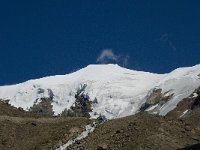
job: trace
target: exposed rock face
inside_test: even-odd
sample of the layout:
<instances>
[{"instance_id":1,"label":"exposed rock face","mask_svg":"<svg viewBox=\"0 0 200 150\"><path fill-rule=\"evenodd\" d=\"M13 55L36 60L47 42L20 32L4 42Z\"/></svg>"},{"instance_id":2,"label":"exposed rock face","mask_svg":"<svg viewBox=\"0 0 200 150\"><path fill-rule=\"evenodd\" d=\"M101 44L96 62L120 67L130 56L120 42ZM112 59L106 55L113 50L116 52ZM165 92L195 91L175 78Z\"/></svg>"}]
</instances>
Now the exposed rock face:
<instances>
[{"instance_id":1,"label":"exposed rock face","mask_svg":"<svg viewBox=\"0 0 200 150\"><path fill-rule=\"evenodd\" d=\"M92 104L88 95L84 93L84 91L87 85L85 84L83 85L81 85L80 89L78 89L76 94L75 97L76 98L75 103L74 105L70 107L71 108L67 110L67 109L64 110L61 115L63 116L78 117L90 117L89 112L93 111L92 110L91 106Z\"/></svg>"},{"instance_id":2,"label":"exposed rock face","mask_svg":"<svg viewBox=\"0 0 200 150\"><path fill-rule=\"evenodd\" d=\"M40 88L37 89L37 94L42 94L46 91L44 89Z\"/></svg>"},{"instance_id":3,"label":"exposed rock face","mask_svg":"<svg viewBox=\"0 0 200 150\"><path fill-rule=\"evenodd\" d=\"M149 109L151 107L155 105L158 105L155 108L148 112L151 113L157 113L155 114L159 113L159 108L164 104L170 99L172 98L173 94L169 95L167 95L167 92L163 94L162 91L162 89L153 89L151 93L147 95L147 99L145 103L144 103L140 109L140 111L145 111Z\"/></svg>"},{"instance_id":4,"label":"exposed rock face","mask_svg":"<svg viewBox=\"0 0 200 150\"><path fill-rule=\"evenodd\" d=\"M193 93L193 97L191 98L194 98L194 101L191 107L191 110L195 109L196 107L200 107L200 87Z\"/></svg>"},{"instance_id":5,"label":"exposed rock face","mask_svg":"<svg viewBox=\"0 0 200 150\"><path fill-rule=\"evenodd\" d=\"M153 89L152 93L150 95L147 99L147 103L150 105L154 105L160 102L161 99L163 94L161 92L163 91L160 89Z\"/></svg>"},{"instance_id":6,"label":"exposed rock face","mask_svg":"<svg viewBox=\"0 0 200 150\"><path fill-rule=\"evenodd\" d=\"M51 104L52 100L51 98L43 98L39 99L41 100L38 104L36 99L36 103L33 105L34 106L30 108L30 112L32 112L36 114L45 115L51 115L55 114L53 112L52 106L53 107Z\"/></svg>"},{"instance_id":7,"label":"exposed rock face","mask_svg":"<svg viewBox=\"0 0 200 150\"><path fill-rule=\"evenodd\" d=\"M71 106L70 109L67 110L66 108L61 115L63 116L78 117L90 117L89 112L93 111L92 110L91 107L91 103L86 95L82 94L81 95L77 95L76 98L76 100L74 106Z\"/></svg>"},{"instance_id":8,"label":"exposed rock face","mask_svg":"<svg viewBox=\"0 0 200 150\"><path fill-rule=\"evenodd\" d=\"M182 117L188 113L189 113L195 109L199 107L200 107L200 87L194 91L189 97L185 98L181 101L178 104L176 108L167 114L167 116L173 117L177 118Z\"/></svg>"},{"instance_id":9,"label":"exposed rock face","mask_svg":"<svg viewBox=\"0 0 200 150\"><path fill-rule=\"evenodd\" d=\"M49 99L53 100L54 94L52 90L51 89L47 89L49 97Z\"/></svg>"},{"instance_id":10,"label":"exposed rock face","mask_svg":"<svg viewBox=\"0 0 200 150\"><path fill-rule=\"evenodd\" d=\"M80 86L77 90L77 91L75 95L75 100L76 98L74 105L71 106L70 109L66 109L62 112L61 116L78 117L90 117L89 112L91 112L92 111L91 106L92 102L91 102L89 97L88 95L84 93L84 91L87 86L86 84L82 84L84 85L80 85ZM53 115L53 107L51 103L53 102L54 93L53 92L51 89L47 89L48 95L48 97L39 99L36 100L34 105L28 110L31 112L36 114L45 115ZM45 92L44 89L40 88L38 88L38 94L41 94ZM38 102L39 101L41 102Z\"/></svg>"},{"instance_id":11,"label":"exposed rock face","mask_svg":"<svg viewBox=\"0 0 200 150\"><path fill-rule=\"evenodd\" d=\"M54 114L53 109L53 107L51 103L52 103L54 95L53 91L51 89L47 89L47 94L46 96L39 99L35 99L37 100L35 101L33 106L31 107L30 107L29 111L36 114L43 115L52 115ZM37 92L38 95L46 93L45 92L45 90L41 88L39 88L38 87Z\"/></svg>"}]
</instances>

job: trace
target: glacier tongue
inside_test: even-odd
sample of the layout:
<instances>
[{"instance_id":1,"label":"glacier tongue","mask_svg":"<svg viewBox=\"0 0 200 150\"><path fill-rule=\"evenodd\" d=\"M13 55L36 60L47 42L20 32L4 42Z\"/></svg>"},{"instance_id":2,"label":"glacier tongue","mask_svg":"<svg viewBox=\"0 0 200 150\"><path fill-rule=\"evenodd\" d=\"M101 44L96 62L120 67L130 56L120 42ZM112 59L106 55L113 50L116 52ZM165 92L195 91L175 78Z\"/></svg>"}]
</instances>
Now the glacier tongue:
<instances>
[{"instance_id":1,"label":"glacier tongue","mask_svg":"<svg viewBox=\"0 0 200 150\"><path fill-rule=\"evenodd\" d=\"M185 97L189 96L194 90L200 86L200 80L198 75L200 74L200 64L193 67L181 68L175 70L168 74L156 74L145 72L126 69L116 65L108 64L110 65L90 65L76 72L70 74L53 76L43 78L34 80L30 80L26 82L15 85L0 86L0 99L6 100L10 100L9 103L16 107L21 107L27 110L34 105L35 100L45 97L52 97L52 102L54 114L57 115L61 113L65 109L69 109L75 102L75 95L80 86L86 85L83 92L88 95L91 101L98 101L92 104L93 110L90 114L93 119L99 116L95 114L105 115L107 119L109 119L126 116L136 113L140 108L142 104L146 101L146 97L149 91L155 88L161 88L163 93L168 92L174 94L172 99L165 104L163 106L160 110L160 114L164 115L176 107L177 103Z\"/></svg>"}]
</instances>

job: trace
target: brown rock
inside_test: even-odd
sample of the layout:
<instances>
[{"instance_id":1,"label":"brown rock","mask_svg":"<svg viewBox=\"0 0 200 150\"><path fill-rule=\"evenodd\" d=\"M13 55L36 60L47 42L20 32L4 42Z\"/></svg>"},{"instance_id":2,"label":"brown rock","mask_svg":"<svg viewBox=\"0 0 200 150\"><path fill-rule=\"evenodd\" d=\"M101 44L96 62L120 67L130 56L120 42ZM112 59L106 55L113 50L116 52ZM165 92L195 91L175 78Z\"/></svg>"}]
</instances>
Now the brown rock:
<instances>
[{"instance_id":1,"label":"brown rock","mask_svg":"<svg viewBox=\"0 0 200 150\"><path fill-rule=\"evenodd\" d=\"M108 149L108 145L105 143L101 143L103 144L100 144L97 146L97 150L107 150Z\"/></svg>"}]
</instances>

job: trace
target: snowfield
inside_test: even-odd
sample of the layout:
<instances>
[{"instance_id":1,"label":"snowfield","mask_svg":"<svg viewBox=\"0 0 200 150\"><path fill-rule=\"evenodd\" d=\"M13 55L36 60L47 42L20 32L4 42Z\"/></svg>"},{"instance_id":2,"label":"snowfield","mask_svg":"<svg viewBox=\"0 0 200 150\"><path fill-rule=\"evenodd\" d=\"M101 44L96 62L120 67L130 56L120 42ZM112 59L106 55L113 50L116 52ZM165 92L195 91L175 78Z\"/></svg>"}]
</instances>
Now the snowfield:
<instances>
[{"instance_id":1,"label":"snowfield","mask_svg":"<svg viewBox=\"0 0 200 150\"><path fill-rule=\"evenodd\" d=\"M177 103L186 97L190 96L200 85L200 65L192 66L194 67L179 68L167 74L155 74L146 72L130 70L117 65L109 64L107 65L90 65L76 72L70 74L53 76L32 80L22 83L16 85L0 86L0 99L6 100L10 100L9 103L16 107L21 107L27 111L36 101L36 99L52 97L52 102L54 114L57 115L61 113L65 108L69 109L75 102L75 95L77 91L81 87L85 86L84 93L88 95L91 101L98 101L92 105L93 110L90 114L93 119L101 115L105 115L107 119L111 119L135 114L146 100L146 96L155 88L162 89L162 93L173 94L173 98L160 108L160 115L165 115L176 107Z\"/></svg>"}]
</instances>

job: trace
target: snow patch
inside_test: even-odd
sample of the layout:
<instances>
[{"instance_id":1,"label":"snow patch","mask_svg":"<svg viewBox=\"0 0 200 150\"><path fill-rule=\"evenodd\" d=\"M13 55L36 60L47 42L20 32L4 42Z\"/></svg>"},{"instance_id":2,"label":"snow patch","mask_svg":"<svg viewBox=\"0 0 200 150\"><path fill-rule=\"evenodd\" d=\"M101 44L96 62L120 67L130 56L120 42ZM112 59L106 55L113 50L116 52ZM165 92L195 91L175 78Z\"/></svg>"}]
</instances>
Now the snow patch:
<instances>
[{"instance_id":1,"label":"snow patch","mask_svg":"<svg viewBox=\"0 0 200 150\"><path fill-rule=\"evenodd\" d=\"M85 127L85 131L84 131L74 139L72 140L70 140L65 144L61 146L57 149L55 150L66 150L69 146L74 144L74 143L87 137L89 134L90 133L94 131L96 126L95 122L92 124L88 125Z\"/></svg>"},{"instance_id":2,"label":"snow patch","mask_svg":"<svg viewBox=\"0 0 200 150\"><path fill-rule=\"evenodd\" d=\"M180 118L184 116L189 110L185 110L181 116L180 117Z\"/></svg>"},{"instance_id":3,"label":"snow patch","mask_svg":"<svg viewBox=\"0 0 200 150\"><path fill-rule=\"evenodd\" d=\"M194 98L198 97L198 94L197 93L193 93L192 99L193 98Z\"/></svg>"},{"instance_id":4,"label":"snow patch","mask_svg":"<svg viewBox=\"0 0 200 150\"><path fill-rule=\"evenodd\" d=\"M145 110L146 111L150 111L154 109L159 105L157 104Z\"/></svg>"}]
</instances>

